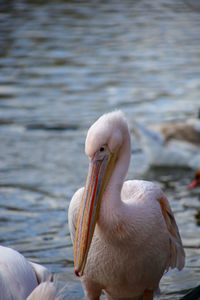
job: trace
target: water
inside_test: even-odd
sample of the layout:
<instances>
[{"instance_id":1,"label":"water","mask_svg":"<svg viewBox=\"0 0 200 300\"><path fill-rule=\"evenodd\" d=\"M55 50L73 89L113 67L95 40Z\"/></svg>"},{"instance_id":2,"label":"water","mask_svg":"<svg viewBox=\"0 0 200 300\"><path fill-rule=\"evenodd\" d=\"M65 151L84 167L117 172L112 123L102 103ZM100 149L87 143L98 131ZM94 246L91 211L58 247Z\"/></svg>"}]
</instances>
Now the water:
<instances>
[{"instance_id":1,"label":"water","mask_svg":"<svg viewBox=\"0 0 200 300\"><path fill-rule=\"evenodd\" d=\"M0 1L0 137L1 141L0 156L0 244L17 249L29 259L47 266L56 276L61 285L66 285L66 299L84 299L83 292L79 281L73 274L73 252L67 222L67 209L71 198L76 189L84 185L88 166L88 161L84 154L84 142L87 129L102 113L118 108L124 111L130 123L134 118L148 125L176 120L183 120L196 116L200 105L200 69L199 65L200 51L200 5L195 1L184 0L134 1L33 1ZM198 284L200 273L200 233L199 220L196 216L200 209L199 198L199 190L189 191L186 188L193 176L193 171L186 169L147 169L146 158L133 138L132 157L128 178L143 178L157 182L164 190L169 199L180 229L187 257L186 266L182 272L173 271L166 274L161 283L161 299L179 299L188 289Z\"/></svg>"}]
</instances>

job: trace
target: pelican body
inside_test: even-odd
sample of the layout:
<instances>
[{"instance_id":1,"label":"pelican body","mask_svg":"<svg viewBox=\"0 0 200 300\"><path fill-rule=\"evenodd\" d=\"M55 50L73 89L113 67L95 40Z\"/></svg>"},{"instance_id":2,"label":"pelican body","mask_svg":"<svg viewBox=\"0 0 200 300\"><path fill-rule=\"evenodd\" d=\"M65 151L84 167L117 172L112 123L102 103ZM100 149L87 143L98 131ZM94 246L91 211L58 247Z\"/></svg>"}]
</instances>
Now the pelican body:
<instances>
[{"instance_id":1,"label":"pelican body","mask_svg":"<svg viewBox=\"0 0 200 300\"><path fill-rule=\"evenodd\" d=\"M155 184L146 181L132 180L124 182L129 166L131 151L130 136L128 126L124 116L119 110L104 115L97 120L88 131L84 150L89 158L89 169L85 187L78 190L74 195L70 203L68 215L69 227L74 247L74 254L75 272L80 278L87 298L91 300L99 300L102 291L106 294L107 300L134 299L152 300L154 292L158 289L160 279L169 268L183 269L185 256L177 225L169 204L163 192Z\"/></svg>"},{"instance_id":2,"label":"pelican body","mask_svg":"<svg viewBox=\"0 0 200 300\"><path fill-rule=\"evenodd\" d=\"M133 132L140 143L141 147L145 154L150 165L155 166L168 166L188 167L195 170L200 167L200 119L192 119L184 122L164 124L154 129L145 127L144 125L138 122L134 121L133 124Z\"/></svg>"},{"instance_id":3,"label":"pelican body","mask_svg":"<svg viewBox=\"0 0 200 300\"><path fill-rule=\"evenodd\" d=\"M55 296L56 293L55 288L51 282L52 278L51 272L41 265L27 261L25 257L15 250L4 246L0 246L0 300L34 300L38 299L43 300L52 300L56 299Z\"/></svg>"}]
</instances>

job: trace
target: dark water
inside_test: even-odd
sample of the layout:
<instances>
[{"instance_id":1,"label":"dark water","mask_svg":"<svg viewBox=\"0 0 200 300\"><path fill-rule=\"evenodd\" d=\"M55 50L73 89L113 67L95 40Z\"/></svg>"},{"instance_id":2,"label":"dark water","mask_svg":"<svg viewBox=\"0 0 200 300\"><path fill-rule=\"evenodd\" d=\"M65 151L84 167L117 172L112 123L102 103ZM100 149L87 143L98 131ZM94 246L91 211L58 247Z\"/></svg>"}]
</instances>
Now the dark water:
<instances>
[{"instance_id":1,"label":"dark water","mask_svg":"<svg viewBox=\"0 0 200 300\"><path fill-rule=\"evenodd\" d=\"M84 185L88 166L88 161L84 154L84 141L87 128L103 113L118 108L125 112L130 122L135 118L148 125L173 120L184 120L190 117L195 117L200 106L200 6L197 1L181 0L133 1L31 1L0 1L0 170L0 244L16 248L29 259L47 266L56 276L61 285L66 284L66 299L84 299L83 293L79 280L75 278L73 271L73 252L67 224L67 209L71 198L76 189ZM188 289L198 284L200 276L200 221L196 216L200 209L200 190L189 191L185 188L193 176L193 171L186 169L147 169L145 157L133 138L132 159L128 177L149 179L159 183L167 195L169 199L177 220L187 255L186 266L182 272L173 271L166 274L161 283L161 299L178 299Z\"/></svg>"}]
</instances>

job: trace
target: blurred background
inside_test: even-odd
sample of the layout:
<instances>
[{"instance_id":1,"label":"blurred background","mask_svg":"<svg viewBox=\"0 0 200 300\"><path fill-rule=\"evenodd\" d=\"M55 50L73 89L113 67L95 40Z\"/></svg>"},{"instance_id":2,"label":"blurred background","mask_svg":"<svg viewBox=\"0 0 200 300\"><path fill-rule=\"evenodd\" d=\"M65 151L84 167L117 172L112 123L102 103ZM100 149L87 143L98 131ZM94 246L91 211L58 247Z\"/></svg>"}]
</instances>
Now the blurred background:
<instances>
[{"instance_id":1,"label":"blurred background","mask_svg":"<svg viewBox=\"0 0 200 300\"><path fill-rule=\"evenodd\" d=\"M73 251L67 223L67 211L70 200L74 192L85 183L88 165L88 160L84 153L84 142L88 127L103 113L120 108L126 115L130 125L133 120L137 120L148 126L165 122L182 121L197 117L200 106L200 2L193 0L165 0L151 1L147 0L69 1L0 0L0 243L18 250L30 260L43 264L53 272L61 286L65 286L66 299L85 299L80 282L74 275L73 262ZM190 191L186 188L193 178L195 171L185 168L149 168L145 155L133 136L132 145L132 158L128 178L148 179L156 182L162 187L170 202L178 224L187 256L186 266L182 272L173 271L166 274L161 283L162 299L179 299L188 289L197 285L200 275L200 221L197 217L200 210L200 193L198 189Z\"/></svg>"}]
</instances>

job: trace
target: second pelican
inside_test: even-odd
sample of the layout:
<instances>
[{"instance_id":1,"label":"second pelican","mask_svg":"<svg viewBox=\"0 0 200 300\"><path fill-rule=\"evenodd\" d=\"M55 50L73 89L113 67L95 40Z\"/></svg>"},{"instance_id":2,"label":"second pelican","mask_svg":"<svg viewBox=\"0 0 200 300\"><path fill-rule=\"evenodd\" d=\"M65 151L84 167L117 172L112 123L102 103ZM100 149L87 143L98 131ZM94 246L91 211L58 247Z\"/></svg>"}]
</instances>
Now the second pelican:
<instances>
[{"instance_id":1,"label":"second pelican","mask_svg":"<svg viewBox=\"0 0 200 300\"><path fill-rule=\"evenodd\" d=\"M70 231L74 247L75 272L81 279L86 296L91 300L99 300L103 290L108 300L127 299L135 299L152 300L154 292L158 288L161 277L171 267L181 270L184 266L185 256L176 222L168 201L161 189L151 182L136 180L124 182L129 166L131 151L130 136L128 126L124 116L119 110L102 116L92 125L88 132L85 145L85 151L89 159L89 170L85 188L79 189L74 195L71 201L68 214Z\"/></svg>"}]
</instances>

